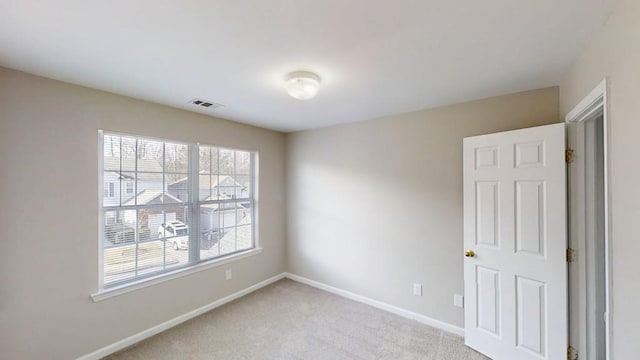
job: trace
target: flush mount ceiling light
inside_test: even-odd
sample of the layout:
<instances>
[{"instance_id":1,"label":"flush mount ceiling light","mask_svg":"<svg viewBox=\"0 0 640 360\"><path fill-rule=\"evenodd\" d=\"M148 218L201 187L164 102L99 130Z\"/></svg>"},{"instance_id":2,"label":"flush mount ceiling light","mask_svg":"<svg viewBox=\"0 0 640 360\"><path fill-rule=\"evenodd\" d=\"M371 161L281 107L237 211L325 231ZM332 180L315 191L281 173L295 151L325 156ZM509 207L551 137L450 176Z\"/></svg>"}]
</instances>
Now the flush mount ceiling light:
<instances>
[{"instance_id":1,"label":"flush mount ceiling light","mask_svg":"<svg viewBox=\"0 0 640 360\"><path fill-rule=\"evenodd\" d=\"M304 71L297 71L291 73L286 76L286 88L289 95L294 98L301 100L306 100L314 97L318 93L320 82L320 77L315 73Z\"/></svg>"}]
</instances>

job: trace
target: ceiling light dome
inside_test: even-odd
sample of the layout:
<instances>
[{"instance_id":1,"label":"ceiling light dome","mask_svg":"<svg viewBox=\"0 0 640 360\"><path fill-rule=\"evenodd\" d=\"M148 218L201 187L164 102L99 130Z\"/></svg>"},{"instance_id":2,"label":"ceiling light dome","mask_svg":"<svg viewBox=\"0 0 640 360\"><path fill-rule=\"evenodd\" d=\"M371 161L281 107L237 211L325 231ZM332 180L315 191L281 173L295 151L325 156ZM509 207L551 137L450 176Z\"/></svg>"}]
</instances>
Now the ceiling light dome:
<instances>
[{"instance_id":1,"label":"ceiling light dome","mask_svg":"<svg viewBox=\"0 0 640 360\"><path fill-rule=\"evenodd\" d=\"M291 73L286 76L286 88L289 95L294 98L301 100L306 100L314 97L318 93L320 81L320 77L315 73L304 71L297 71Z\"/></svg>"}]
</instances>

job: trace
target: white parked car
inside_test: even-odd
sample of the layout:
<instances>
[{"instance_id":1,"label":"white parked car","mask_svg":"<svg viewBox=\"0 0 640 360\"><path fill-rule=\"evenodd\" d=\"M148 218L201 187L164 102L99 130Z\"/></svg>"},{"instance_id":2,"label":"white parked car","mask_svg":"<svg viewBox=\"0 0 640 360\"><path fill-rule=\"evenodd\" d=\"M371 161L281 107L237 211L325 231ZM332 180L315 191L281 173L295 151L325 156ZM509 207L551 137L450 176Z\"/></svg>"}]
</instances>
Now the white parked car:
<instances>
[{"instance_id":1,"label":"white parked car","mask_svg":"<svg viewBox=\"0 0 640 360\"><path fill-rule=\"evenodd\" d=\"M173 246L174 250L184 249L188 249L188 226L180 221L170 221L172 222L160 224L158 228L158 238L167 238L166 241Z\"/></svg>"}]
</instances>

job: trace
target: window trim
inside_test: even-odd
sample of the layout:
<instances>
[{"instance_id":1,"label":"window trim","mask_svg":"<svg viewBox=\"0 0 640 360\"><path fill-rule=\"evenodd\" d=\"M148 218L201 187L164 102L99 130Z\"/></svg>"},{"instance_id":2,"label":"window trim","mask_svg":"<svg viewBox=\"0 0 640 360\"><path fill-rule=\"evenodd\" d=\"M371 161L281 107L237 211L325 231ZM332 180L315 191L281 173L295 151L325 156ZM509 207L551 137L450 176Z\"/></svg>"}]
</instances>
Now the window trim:
<instances>
[{"instance_id":1,"label":"window trim","mask_svg":"<svg viewBox=\"0 0 640 360\"><path fill-rule=\"evenodd\" d=\"M219 266L261 253L263 249L260 245L257 232L258 216L258 150L240 149L218 145L210 145L197 142L157 138L143 135L129 134L98 129L98 164L99 168L98 195L98 210L99 218L98 235L99 251L98 272L99 278L98 291L90 295L95 302L157 284L180 277ZM190 228L199 229L199 206L211 203L223 203L231 201L246 200L251 203L251 221L252 247L212 258L202 260L197 253L198 247L189 246L190 251L188 262L184 266L126 281L118 281L105 287L104 280L104 252L105 248L103 240L104 222L104 184L104 135L136 138L134 139L179 143L188 146L190 155L188 174L192 179L189 194L189 200L184 206L191 209L190 218L195 220L195 224L189 223ZM199 201L199 176L191 176L192 172L199 175L199 151L200 147L207 147L235 151L241 151L250 153L251 177L249 198L207 201ZM190 246L193 239L190 233L189 242ZM197 166L194 171L193 166Z\"/></svg>"}]
</instances>

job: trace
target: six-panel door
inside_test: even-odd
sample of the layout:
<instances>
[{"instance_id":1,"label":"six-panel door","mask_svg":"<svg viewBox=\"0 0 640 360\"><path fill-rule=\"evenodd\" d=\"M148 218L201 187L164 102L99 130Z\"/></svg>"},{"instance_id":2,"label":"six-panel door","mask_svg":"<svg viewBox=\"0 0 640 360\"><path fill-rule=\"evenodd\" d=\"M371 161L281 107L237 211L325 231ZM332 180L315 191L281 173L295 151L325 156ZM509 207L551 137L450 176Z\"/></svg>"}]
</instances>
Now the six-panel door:
<instances>
[{"instance_id":1,"label":"six-panel door","mask_svg":"<svg viewBox=\"0 0 640 360\"><path fill-rule=\"evenodd\" d=\"M565 256L566 246L566 188L564 154L565 146L564 123L473 137L464 139L464 249L472 250L476 255L464 259L465 289L465 341L467 345L494 359L566 359L567 335L567 269Z\"/></svg>"}]
</instances>

